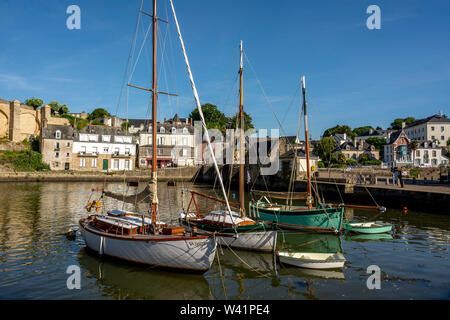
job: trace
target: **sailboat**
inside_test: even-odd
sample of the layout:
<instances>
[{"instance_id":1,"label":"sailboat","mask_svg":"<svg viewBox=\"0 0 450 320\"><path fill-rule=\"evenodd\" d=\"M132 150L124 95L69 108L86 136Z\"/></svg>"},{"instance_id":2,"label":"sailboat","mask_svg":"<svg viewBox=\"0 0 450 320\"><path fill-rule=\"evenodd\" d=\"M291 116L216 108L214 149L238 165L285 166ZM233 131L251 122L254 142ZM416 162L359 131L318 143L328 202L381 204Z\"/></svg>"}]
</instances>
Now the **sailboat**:
<instances>
[{"instance_id":1,"label":"sailboat","mask_svg":"<svg viewBox=\"0 0 450 320\"><path fill-rule=\"evenodd\" d=\"M207 271L211 267L215 255L217 242L213 234L200 234L187 230L183 227L174 228L156 220L158 212L157 181L157 139L156 135L157 121L157 98L158 94L157 83L157 28L158 24L157 9L157 1L153 0L153 12L151 16L153 21L153 80L152 89L146 89L152 93L152 125L154 129L152 149L152 176L146 189L150 191L151 207L151 219L144 216L119 210L111 210L105 215L91 215L79 221L80 230L87 247L101 255L109 256L123 260L148 265L167 268L203 272ZM138 14L143 13L142 8L143 0Z\"/></svg>"},{"instance_id":2,"label":"sailboat","mask_svg":"<svg viewBox=\"0 0 450 320\"><path fill-rule=\"evenodd\" d=\"M252 217L264 221L273 222L283 229L288 229L318 232L331 232L340 233L343 229L344 208L339 206L334 206L330 204L319 204L314 207L313 202L311 179L309 140L305 77L303 75L302 80L303 112L304 116L305 134L307 181L306 206L284 205L270 202L266 197L262 197L258 200L252 200L249 205L250 209L250 213Z\"/></svg>"},{"instance_id":3,"label":"sailboat","mask_svg":"<svg viewBox=\"0 0 450 320\"><path fill-rule=\"evenodd\" d=\"M239 180L240 183L239 192L240 203L239 208L239 212L231 211L223 185L221 177L221 173L217 171L224 194L225 199L229 210L218 210L210 212L205 216L200 216L199 212L190 212L190 205L185 212L181 213L179 219L184 225L205 231L216 232L219 243L232 247L240 249L263 251L271 252L275 250L277 239L277 233L275 225L257 221L245 216L244 183L244 165L245 161L244 126L243 89L243 44L241 40L240 47L240 66L239 70L240 78L240 103L239 108L240 130L240 157ZM197 206L195 202L195 196L206 197L222 203L225 201L196 192L191 191L192 195L191 201Z\"/></svg>"}]
</instances>

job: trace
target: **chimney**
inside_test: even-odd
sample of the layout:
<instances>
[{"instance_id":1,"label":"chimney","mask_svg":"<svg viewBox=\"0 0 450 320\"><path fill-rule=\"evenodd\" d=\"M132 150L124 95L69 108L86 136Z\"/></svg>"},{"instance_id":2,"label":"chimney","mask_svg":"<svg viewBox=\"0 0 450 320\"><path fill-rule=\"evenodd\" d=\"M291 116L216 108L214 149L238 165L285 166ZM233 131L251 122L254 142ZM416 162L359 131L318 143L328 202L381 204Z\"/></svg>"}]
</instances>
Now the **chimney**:
<instances>
[{"instance_id":1,"label":"chimney","mask_svg":"<svg viewBox=\"0 0 450 320\"><path fill-rule=\"evenodd\" d=\"M191 127L193 124L193 119L191 118L189 118L190 122Z\"/></svg>"},{"instance_id":2,"label":"chimney","mask_svg":"<svg viewBox=\"0 0 450 320\"><path fill-rule=\"evenodd\" d=\"M164 123L166 123L166 117L164 117Z\"/></svg>"},{"instance_id":3,"label":"chimney","mask_svg":"<svg viewBox=\"0 0 450 320\"><path fill-rule=\"evenodd\" d=\"M347 138L347 136L345 132L343 135L344 140L348 139Z\"/></svg>"},{"instance_id":4,"label":"chimney","mask_svg":"<svg viewBox=\"0 0 450 320\"><path fill-rule=\"evenodd\" d=\"M189 124L189 118L186 118L185 122L187 123L185 124Z\"/></svg>"},{"instance_id":5,"label":"chimney","mask_svg":"<svg viewBox=\"0 0 450 320\"><path fill-rule=\"evenodd\" d=\"M406 123L404 122L402 122L402 129L404 129L406 125Z\"/></svg>"},{"instance_id":6,"label":"chimney","mask_svg":"<svg viewBox=\"0 0 450 320\"><path fill-rule=\"evenodd\" d=\"M369 134L373 134L374 130L373 129L369 129Z\"/></svg>"}]
</instances>

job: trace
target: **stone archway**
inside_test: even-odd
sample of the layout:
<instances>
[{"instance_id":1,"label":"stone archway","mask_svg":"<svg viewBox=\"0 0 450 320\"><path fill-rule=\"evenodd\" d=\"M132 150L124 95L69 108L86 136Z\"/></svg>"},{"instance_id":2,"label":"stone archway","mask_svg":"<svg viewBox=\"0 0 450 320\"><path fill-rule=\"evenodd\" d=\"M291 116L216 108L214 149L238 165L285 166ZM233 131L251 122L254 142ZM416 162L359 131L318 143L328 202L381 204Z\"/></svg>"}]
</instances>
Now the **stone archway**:
<instances>
[{"instance_id":1,"label":"stone archway","mask_svg":"<svg viewBox=\"0 0 450 320\"><path fill-rule=\"evenodd\" d=\"M9 119L7 115L1 110L0 111L0 138L9 136Z\"/></svg>"}]
</instances>

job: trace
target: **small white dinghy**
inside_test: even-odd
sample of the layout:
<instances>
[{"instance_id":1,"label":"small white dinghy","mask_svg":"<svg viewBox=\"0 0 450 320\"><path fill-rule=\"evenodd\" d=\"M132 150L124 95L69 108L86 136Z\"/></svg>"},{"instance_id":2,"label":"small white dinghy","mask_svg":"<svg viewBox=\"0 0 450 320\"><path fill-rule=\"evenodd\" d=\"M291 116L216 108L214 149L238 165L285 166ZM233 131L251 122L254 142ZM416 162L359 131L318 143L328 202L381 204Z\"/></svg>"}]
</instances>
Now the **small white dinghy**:
<instances>
[{"instance_id":1,"label":"small white dinghy","mask_svg":"<svg viewBox=\"0 0 450 320\"><path fill-rule=\"evenodd\" d=\"M314 269L331 269L342 268L346 260L342 253L325 253L303 252L277 251L277 257L281 263L287 264L303 268Z\"/></svg>"}]
</instances>

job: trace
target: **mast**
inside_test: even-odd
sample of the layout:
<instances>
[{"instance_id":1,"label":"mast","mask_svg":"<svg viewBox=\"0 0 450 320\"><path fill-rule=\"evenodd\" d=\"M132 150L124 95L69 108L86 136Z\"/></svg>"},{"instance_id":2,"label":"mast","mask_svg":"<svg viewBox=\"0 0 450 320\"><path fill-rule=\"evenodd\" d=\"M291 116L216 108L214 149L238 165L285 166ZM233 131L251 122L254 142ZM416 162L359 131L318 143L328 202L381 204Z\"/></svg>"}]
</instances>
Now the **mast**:
<instances>
[{"instance_id":1,"label":"mast","mask_svg":"<svg viewBox=\"0 0 450 320\"><path fill-rule=\"evenodd\" d=\"M158 199L157 196L157 97L158 99L157 92L157 26L158 22L157 13L157 0L153 0L153 35L152 39L153 45L153 72L152 95L152 184L153 188L152 191L153 195L152 208L152 224L156 226L156 219ZM156 233L156 228L154 229Z\"/></svg>"},{"instance_id":2,"label":"mast","mask_svg":"<svg viewBox=\"0 0 450 320\"><path fill-rule=\"evenodd\" d=\"M222 191L227 208L235 232L237 232L232 213L223 182L222 176L220 171L216 160L214 155L214 151L212 147L210 138L201 106L200 101L193 77L192 71L191 71L187 55L180 29L174 6L172 0L169 0L170 2L180 42L189 78L197 108L201 119L203 129L205 130L205 137L207 141L208 148L211 154L215 169Z\"/></svg>"},{"instance_id":3,"label":"mast","mask_svg":"<svg viewBox=\"0 0 450 320\"><path fill-rule=\"evenodd\" d=\"M239 177L240 177L239 181L240 207L240 216L243 217L245 216L244 190L244 175L245 153L244 130L244 121L243 98L243 42L241 39L240 46L240 68L239 72L240 76L240 102L239 106L240 128L240 172Z\"/></svg>"},{"instance_id":4,"label":"mast","mask_svg":"<svg viewBox=\"0 0 450 320\"><path fill-rule=\"evenodd\" d=\"M301 80L302 84L303 105L304 115L305 132L306 156L307 178L307 204L309 208L312 208L312 202L311 181L310 165L309 152L309 144L308 123L307 108L306 95L305 76L303 76Z\"/></svg>"}]
</instances>

